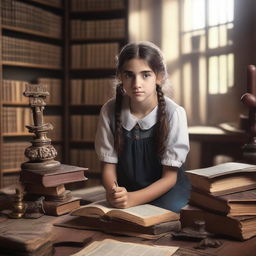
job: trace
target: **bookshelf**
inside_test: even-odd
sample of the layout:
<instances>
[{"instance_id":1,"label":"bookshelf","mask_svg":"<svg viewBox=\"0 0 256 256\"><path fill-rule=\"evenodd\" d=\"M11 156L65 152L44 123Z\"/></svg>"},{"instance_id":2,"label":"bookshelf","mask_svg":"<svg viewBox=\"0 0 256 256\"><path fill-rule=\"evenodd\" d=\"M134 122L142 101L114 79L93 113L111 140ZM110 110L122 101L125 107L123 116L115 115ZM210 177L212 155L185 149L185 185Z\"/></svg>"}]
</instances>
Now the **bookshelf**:
<instances>
[{"instance_id":1,"label":"bookshelf","mask_svg":"<svg viewBox=\"0 0 256 256\"><path fill-rule=\"evenodd\" d=\"M1 0L1 7L0 31L2 39L0 43L1 49L0 59L1 101L0 107L1 115L1 126L0 130L1 138L1 173L0 186L6 186L18 182L20 168L20 164L25 161L24 151L26 147L30 146L31 135L24 126L31 124L31 113L28 104L28 99L22 96L26 83L46 83L51 94L47 103L45 121L53 124L55 128L49 136L57 150L61 153L63 146L63 136L61 132L62 128L61 126L64 113L62 109L63 101L62 97L63 95L62 85L64 80L63 73L63 12L62 0L11 0Z\"/></svg>"},{"instance_id":2,"label":"bookshelf","mask_svg":"<svg viewBox=\"0 0 256 256\"><path fill-rule=\"evenodd\" d=\"M24 127L31 119L28 104L28 99L22 96L26 82L47 83L50 94L44 113L46 122L51 122L56 128L48 134L60 156L58 160L66 164L72 164L84 167L89 167L87 186L97 185L100 181L99 163L94 152L94 137L99 113L102 105L114 94L113 83L113 77L115 73L115 56L123 45L128 41L127 25L128 5L128 0L1 0L0 23L1 46L0 61L0 87L1 91L0 106L0 118L1 122L0 133L1 138L0 143L0 187L18 182L20 163L24 162L24 149L30 144L31 136Z\"/></svg>"},{"instance_id":3,"label":"bookshelf","mask_svg":"<svg viewBox=\"0 0 256 256\"><path fill-rule=\"evenodd\" d=\"M86 182L86 186L100 185L100 164L94 151L94 140L100 108L110 97L114 95L113 80L115 72L115 57L123 45L127 43L127 25L128 0L100 0L96 1L88 0L72 0L69 7L70 11L69 16L70 31L69 36L70 61L69 84L70 92L69 100L70 104L69 109L69 114L70 122L68 144L70 149L69 160L71 164L89 167L87 175L90 179Z\"/></svg>"}]
</instances>

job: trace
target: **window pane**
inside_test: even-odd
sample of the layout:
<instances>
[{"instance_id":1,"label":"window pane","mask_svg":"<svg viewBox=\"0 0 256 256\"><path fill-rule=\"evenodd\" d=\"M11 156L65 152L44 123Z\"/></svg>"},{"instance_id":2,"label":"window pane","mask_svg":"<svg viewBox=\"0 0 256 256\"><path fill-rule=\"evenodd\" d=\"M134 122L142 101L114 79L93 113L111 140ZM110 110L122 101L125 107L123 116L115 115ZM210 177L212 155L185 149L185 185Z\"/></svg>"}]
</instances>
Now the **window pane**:
<instances>
[{"instance_id":1,"label":"window pane","mask_svg":"<svg viewBox=\"0 0 256 256\"><path fill-rule=\"evenodd\" d=\"M208 0L208 22L209 26L215 26L213 25L223 24L228 22L232 22L234 18L234 0Z\"/></svg>"},{"instance_id":2,"label":"window pane","mask_svg":"<svg viewBox=\"0 0 256 256\"><path fill-rule=\"evenodd\" d=\"M183 19L183 31L190 31L200 29L205 27L205 0L184 0Z\"/></svg>"}]
</instances>

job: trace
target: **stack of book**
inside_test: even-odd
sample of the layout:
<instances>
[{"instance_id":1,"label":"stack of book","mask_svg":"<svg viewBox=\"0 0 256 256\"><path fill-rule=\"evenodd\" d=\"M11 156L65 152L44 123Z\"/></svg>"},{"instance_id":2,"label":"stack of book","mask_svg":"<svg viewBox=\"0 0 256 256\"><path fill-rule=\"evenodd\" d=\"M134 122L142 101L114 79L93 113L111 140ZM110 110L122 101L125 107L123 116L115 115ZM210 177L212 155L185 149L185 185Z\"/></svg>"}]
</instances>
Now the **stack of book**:
<instances>
[{"instance_id":1,"label":"stack of book","mask_svg":"<svg viewBox=\"0 0 256 256\"><path fill-rule=\"evenodd\" d=\"M180 227L179 214L153 205L147 204L132 207L125 209L121 209L113 208L108 204L106 200L102 200L81 207L73 211L70 216L55 225L80 229L99 230L106 233L117 234L140 237L148 239L156 239L172 231L179 231Z\"/></svg>"},{"instance_id":2,"label":"stack of book","mask_svg":"<svg viewBox=\"0 0 256 256\"><path fill-rule=\"evenodd\" d=\"M72 196L71 191L65 189L65 184L87 180L83 173L88 169L74 166L61 164L61 166L56 170L50 172L40 171L36 171L22 170L20 176L20 180L25 187L26 194L26 198L28 201L31 197L32 200L40 196L44 196L43 207L46 215L60 215L68 213L80 207L80 198Z\"/></svg>"},{"instance_id":3,"label":"stack of book","mask_svg":"<svg viewBox=\"0 0 256 256\"><path fill-rule=\"evenodd\" d=\"M230 162L210 167L187 171L187 173L192 185L191 197L190 198L189 205L182 209L181 214L181 221L182 227L192 226L196 220L204 220L205 222L207 231L217 234L232 237L241 240L246 240L256 235L256 165L252 165L243 163Z\"/></svg>"}]
</instances>

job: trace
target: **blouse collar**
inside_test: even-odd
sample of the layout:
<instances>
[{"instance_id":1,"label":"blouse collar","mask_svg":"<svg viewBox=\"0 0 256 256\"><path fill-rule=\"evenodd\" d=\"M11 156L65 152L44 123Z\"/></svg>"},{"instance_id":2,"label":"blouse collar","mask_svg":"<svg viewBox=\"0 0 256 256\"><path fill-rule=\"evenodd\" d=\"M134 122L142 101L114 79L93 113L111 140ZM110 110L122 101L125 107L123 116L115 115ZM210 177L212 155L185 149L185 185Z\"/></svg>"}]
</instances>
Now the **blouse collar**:
<instances>
[{"instance_id":1,"label":"blouse collar","mask_svg":"<svg viewBox=\"0 0 256 256\"><path fill-rule=\"evenodd\" d=\"M144 130L150 129L152 126L156 124L157 120L157 112L158 106L157 106L149 113L144 117L141 119L138 118L131 114L130 109L129 102L129 98L125 96L124 97L122 107L121 116L121 120L123 128L129 131L133 129L136 124L138 124L141 129Z\"/></svg>"}]
</instances>

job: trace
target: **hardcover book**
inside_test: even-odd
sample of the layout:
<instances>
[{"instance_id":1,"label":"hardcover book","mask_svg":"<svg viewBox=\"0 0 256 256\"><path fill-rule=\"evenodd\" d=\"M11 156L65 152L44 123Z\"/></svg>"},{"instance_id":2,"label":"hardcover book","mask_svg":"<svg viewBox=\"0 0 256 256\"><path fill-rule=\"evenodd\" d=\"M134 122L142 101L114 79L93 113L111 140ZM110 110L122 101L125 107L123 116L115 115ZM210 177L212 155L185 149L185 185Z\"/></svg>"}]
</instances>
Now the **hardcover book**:
<instances>
[{"instance_id":1,"label":"hardcover book","mask_svg":"<svg viewBox=\"0 0 256 256\"><path fill-rule=\"evenodd\" d=\"M80 198L78 198L72 197L72 198L66 201L61 202L59 201L43 201L43 206L45 213L45 214L50 215L57 216L65 214L70 212L80 207Z\"/></svg>"},{"instance_id":2,"label":"hardcover book","mask_svg":"<svg viewBox=\"0 0 256 256\"><path fill-rule=\"evenodd\" d=\"M119 219L106 219L99 217L88 217L70 216L66 216L60 223L56 223L53 225L59 226L78 229L94 230L98 230L104 232L104 233L117 234L127 235L141 237L147 237L152 236L152 238L159 235L174 231L176 232L180 230L181 225L179 220L169 221L153 225L146 227L127 221Z\"/></svg>"},{"instance_id":3,"label":"hardcover book","mask_svg":"<svg viewBox=\"0 0 256 256\"><path fill-rule=\"evenodd\" d=\"M79 167L75 166L61 164L60 168L56 170L50 172L40 171L34 171L22 170L20 174L20 181L23 183L35 184L39 184L45 187L53 187L58 186L64 184L87 180L88 179L84 176L84 172L88 170L88 168Z\"/></svg>"},{"instance_id":4,"label":"hardcover book","mask_svg":"<svg viewBox=\"0 0 256 256\"><path fill-rule=\"evenodd\" d=\"M84 216L91 217L100 216L104 217L108 219L111 218L115 218L124 220L132 222L145 227L160 223L179 219L179 214L153 205L147 204L132 207L125 209L121 209L113 208L107 203L108 202L104 200L87 205L83 206L80 208L72 212L72 215L77 216Z\"/></svg>"},{"instance_id":5,"label":"hardcover book","mask_svg":"<svg viewBox=\"0 0 256 256\"><path fill-rule=\"evenodd\" d=\"M229 162L206 168L185 171L190 180L193 187L214 195L223 195L227 194L256 188L256 165L245 164L245 163Z\"/></svg>"},{"instance_id":6,"label":"hardcover book","mask_svg":"<svg viewBox=\"0 0 256 256\"><path fill-rule=\"evenodd\" d=\"M206 230L209 232L219 235L231 237L240 240L245 240L250 238L256 235L256 216L225 216L197 208L197 207L187 206L181 209L180 215L180 219L182 227L194 226L196 220L205 220Z\"/></svg>"},{"instance_id":7,"label":"hardcover book","mask_svg":"<svg viewBox=\"0 0 256 256\"><path fill-rule=\"evenodd\" d=\"M210 194L205 193L201 191L193 189L191 192L190 200L190 204L198 206L207 209L211 211L215 211L221 214L232 216L251 215L256 215L256 189L229 194L221 196L214 196Z\"/></svg>"}]
</instances>

